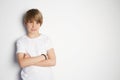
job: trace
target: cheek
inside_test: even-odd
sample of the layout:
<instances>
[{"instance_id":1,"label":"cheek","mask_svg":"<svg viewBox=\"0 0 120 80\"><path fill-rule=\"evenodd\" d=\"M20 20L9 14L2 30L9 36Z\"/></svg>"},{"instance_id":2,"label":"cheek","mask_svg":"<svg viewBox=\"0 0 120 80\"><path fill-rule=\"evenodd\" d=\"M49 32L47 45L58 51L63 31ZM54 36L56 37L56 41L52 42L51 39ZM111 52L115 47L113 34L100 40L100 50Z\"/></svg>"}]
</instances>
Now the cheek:
<instances>
[{"instance_id":1,"label":"cheek","mask_svg":"<svg viewBox=\"0 0 120 80\"><path fill-rule=\"evenodd\" d=\"M37 29L41 28L40 27L40 25L37 25Z\"/></svg>"},{"instance_id":2,"label":"cheek","mask_svg":"<svg viewBox=\"0 0 120 80\"><path fill-rule=\"evenodd\" d=\"M31 27L31 24L27 24L27 27Z\"/></svg>"},{"instance_id":3,"label":"cheek","mask_svg":"<svg viewBox=\"0 0 120 80\"><path fill-rule=\"evenodd\" d=\"M26 29L29 30L33 27L30 26L26 26Z\"/></svg>"},{"instance_id":4,"label":"cheek","mask_svg":"<svg viewBox=\"0 0 120 80\"><path fill-rule=\"evenodd\" d=\"M41 26L36 27L39 29L40 27Z\"/></svg>"}]
</instances>

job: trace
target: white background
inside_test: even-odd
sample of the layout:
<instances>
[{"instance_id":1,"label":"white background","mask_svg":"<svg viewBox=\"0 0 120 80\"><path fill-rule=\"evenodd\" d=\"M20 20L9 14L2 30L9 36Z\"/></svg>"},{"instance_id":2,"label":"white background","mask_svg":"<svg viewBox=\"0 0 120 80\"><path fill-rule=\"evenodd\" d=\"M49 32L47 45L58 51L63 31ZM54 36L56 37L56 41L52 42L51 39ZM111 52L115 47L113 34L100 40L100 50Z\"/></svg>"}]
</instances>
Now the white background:
<instances>
[{"instance_id":1,"label":"white background","mask_svg":"<svg viewBox=\"0 0 120 80\"><path fill-rule=\"evenodd\" d=\"M25 34L25 31L22 22L22 17L26 10L33 8L38 8L43 14L44 18L44 22L40 31L41 32L46 34L52 38L53 44L55 49L57 60L57 64L54 68L54 80L120 80L120 5L120 1L118 0L0 0L0 80L21 80L19 77L19 73L20 69L17 63L15 55L16 48L15 47L15 43L17 39L21 36Z\"/></svg>"}]
</instances>

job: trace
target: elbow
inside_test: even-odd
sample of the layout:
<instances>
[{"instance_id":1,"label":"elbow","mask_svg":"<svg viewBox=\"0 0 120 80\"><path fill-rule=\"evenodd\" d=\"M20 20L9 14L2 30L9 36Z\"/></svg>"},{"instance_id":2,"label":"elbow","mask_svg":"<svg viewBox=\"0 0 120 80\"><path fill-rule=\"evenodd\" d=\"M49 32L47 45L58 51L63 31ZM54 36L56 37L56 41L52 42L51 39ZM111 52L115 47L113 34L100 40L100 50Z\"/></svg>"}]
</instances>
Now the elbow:
<instances>
[{"instance_id":1,"label":"elbow","mask_svg":"<svg viewBox=\"0 0 120 80\"><path fill-rule=\"evenodd\" d=\"M22 68L26 67L25 66L24 62L19 62L19 66Z\"/></svg>"},{"instance_id":2,"label":"elbow","mask_svg":"<svg viewBox=\"0 0 120 80\"><path fill-rule=\"evenodd\" d=\"M23 65L25 64L20 63L19 66L22 68L26 67Z\"/></svg>"},{"instance_id":3,"label":"elbow","mask_svg":"<svg viewBox=\"0 0 120 80\"><path fill-rule=\"evenodd\" d=\"M54 62L50 64L52 65L50 66L55 66L57 64Z\"/></svg>"},{"instance_id":4,"label":"elbow","mask_svg":"<svg viewBox=\"0 0 120 80\"><path fill-rule=\"evenodd\" d=\"M52 66L56 66L56 60L52 60L50 64Z\"/></svg>"}]
</instances>

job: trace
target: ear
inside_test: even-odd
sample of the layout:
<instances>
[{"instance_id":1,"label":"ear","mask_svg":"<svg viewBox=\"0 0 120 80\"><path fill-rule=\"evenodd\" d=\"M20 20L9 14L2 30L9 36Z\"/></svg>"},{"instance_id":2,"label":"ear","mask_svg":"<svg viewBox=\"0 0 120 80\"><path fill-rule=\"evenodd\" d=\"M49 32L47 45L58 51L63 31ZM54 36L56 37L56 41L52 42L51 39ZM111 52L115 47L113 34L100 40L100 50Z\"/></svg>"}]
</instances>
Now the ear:
<instances>
[{"instance_id":1,"label":"ear","mask_svg":"<svg viewBox=\"0 0 120 80\"><path fill-rule=\"evenodd\" d=\"M26 26L27 24L27 22L23 22L23 25Z\"/></svg>"},{"instance_id":2,"label":"ear","mask_svg":"<svg viewBox=\"0 0 120 80\"><path fill-rule=\"evenodd\" d=\"M24 25L26 25L26 22L23 22Z\"/></svg>"}]
</instances>

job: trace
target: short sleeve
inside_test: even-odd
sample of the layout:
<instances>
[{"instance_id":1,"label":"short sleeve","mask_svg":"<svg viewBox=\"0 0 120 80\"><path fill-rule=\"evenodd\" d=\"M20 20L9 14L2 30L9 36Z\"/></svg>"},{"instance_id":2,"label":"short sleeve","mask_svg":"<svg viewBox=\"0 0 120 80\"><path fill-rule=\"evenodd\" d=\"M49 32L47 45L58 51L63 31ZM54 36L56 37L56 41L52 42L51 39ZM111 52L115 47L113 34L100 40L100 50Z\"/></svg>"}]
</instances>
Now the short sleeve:
<instances>
[{"instance_id":1,"label":"short sleeve","mask_svg":"<svg viewBox=\"0 0 120 80\"><path fill-rule=\"evenodd\" d=\"M48 50L52 48L53 48L52 40L49 38L47 38L47 42L46 49Z\"/></svg>"},{"instance_id":2,"label":"short sleeve","mask_svg":"<svg viewBox=\"0 0 120 80\"><path fill-rule=\"evenodd\" d=\"M19 53L25 53L26 51L25 52L25 47L22 42L23 41L18 40L16 44L17 52L16 50L17 55Z\"/></svg>"}]
</instances>

